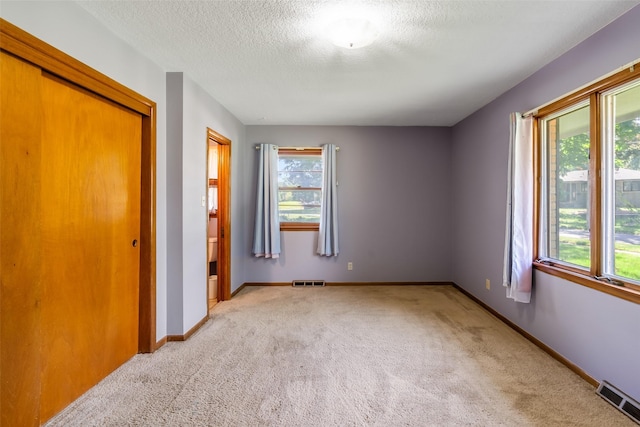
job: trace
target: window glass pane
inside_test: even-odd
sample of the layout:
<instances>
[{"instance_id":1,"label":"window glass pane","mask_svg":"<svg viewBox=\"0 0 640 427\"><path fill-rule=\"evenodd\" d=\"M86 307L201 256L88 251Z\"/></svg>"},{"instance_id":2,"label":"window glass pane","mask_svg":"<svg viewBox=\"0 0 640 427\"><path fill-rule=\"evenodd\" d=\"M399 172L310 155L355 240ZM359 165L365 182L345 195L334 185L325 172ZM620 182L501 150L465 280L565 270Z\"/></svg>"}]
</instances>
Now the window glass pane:
<instances>
[{"instance_id":1,"label":"window glass pane","mask_svg":"<svg viewBox=\"0 0 640 427\"><path fill-rule=\"evenodd\" d=\"M615 134L614 139L615 143L614 172L614 196L615 204L612 208L614 212L614 253L613 274L640 281L640 83L611 96L611 109L614 113Z\"/></svg>"},{"instance_id":2,"label":"window glass pane","mask_svg":"<svg viewBox=\"0 0 640 427\"><path fill-rule=\"evenodd\" d=\"M279 216L281 222L303 222L318 223L320 219L320 214L321 190L279 190Z\"/></svg>"},{"instance_id":3,"label":"window glass pane","mask_svg":"<svg viewBox=\"0 0 640 427\"><path fill-rule=\"evenodd\" d=\"M321 188L322 182L322 161L320 156L309 156L299 155L283 156L279 156L278 167L279 172L278 177L279 187L304 187Z\"/></svg>"},{"instance_id":4,"label":"window glass pane","mask_svg":"<svg viewBox=\"0 0 640 427\"><path fill-rule=\"evenodd\" d=\"M589 207L588 175L590 138L589 131L589 104L545 121L547 154L546 158L547 184L546 206L548 210L546 227L547 235L547 256L569 263L589 268L590 262Z\"/></svg>"},{"instance_id":5,"label":"window glass pane","mask_svg":"<svg viewBox=\"0 0 640 427\"><path fill-rule=\"evenodd\" d=\"M319 223L320 213L322 178L322 159L320 155L290 154L280 154L278 163L279 207L279 216L281 222Z\"/></svg>"}]
</instances>

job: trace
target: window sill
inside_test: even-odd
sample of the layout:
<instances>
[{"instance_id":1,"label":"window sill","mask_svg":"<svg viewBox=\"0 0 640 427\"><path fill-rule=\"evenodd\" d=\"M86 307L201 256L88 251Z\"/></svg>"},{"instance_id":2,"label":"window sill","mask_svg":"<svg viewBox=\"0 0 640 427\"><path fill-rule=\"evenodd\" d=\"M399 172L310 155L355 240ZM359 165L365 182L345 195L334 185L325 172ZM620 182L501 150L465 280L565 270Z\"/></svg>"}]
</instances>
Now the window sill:
<instances>
[{"instance_id":1,"label":"window sill","mask_svg":"<svg viewBox=\"0 0 640 427\"><path fill-rule=\"evenodd\" d=\"M572 271L556 265L547 265L546 263L535 261L533 264L534 269L538 270L557 277L594 289L625 300L638 304L640 304L640 291L633 285L617 285L598 280L588 275Z\"/></svg>"},{"instance_id":2,"label":"window sill","mask_svg":"<svg viewBox=\"0 0 640 427\"><path fill-rule=\"evenodd\" d=\"M288 223L280 223L280 230L283 231L319 231L319 223L296 223L290 222Z\"/></svg>"}]
</instances>

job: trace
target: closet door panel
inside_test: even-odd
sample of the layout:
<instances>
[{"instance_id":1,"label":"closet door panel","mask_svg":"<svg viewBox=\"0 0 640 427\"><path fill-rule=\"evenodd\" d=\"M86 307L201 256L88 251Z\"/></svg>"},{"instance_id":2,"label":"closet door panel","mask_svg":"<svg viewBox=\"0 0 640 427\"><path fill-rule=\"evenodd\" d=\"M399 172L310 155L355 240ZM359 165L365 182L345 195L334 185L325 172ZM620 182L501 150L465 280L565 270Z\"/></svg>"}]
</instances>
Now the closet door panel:
<instances>
[{"instance_id":1,"label":"closet door panel","mask_svg":"<svg viewBox=\"0 0 640 427\"><path fill-rule=\"evenodd\" d=\"M43 346L41 416L44 421L48 419L138 352L138 328L140 209L140 148L142 120L140 115L55 77L42 75L43 98L41 191L43 280L42 337Z\"/></svg>"}]
</instances>

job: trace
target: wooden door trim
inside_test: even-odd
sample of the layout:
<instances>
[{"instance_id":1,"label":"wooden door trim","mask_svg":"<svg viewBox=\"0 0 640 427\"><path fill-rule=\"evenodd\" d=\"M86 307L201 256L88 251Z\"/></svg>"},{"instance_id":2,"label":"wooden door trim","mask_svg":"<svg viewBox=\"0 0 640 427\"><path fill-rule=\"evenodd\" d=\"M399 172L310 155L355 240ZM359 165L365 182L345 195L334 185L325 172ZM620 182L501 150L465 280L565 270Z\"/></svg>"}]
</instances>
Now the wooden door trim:
<instances>
[{"instance_id":1,"label":"wooden door trim","mask_svg":"<svg viewBox=\"0 0 640 427\"><path fill-rule=\"evenodd\" d=\"M230 279L231 229L230 210L231 200L230 196L231 192L231 140L211 129L207 127L207 145L210 141L219 144L218 193L219 202L218 213L218 242L219 246L218 253L220 262L220 254L223 253L223 263L218 265L219 269L223 271L222 282L218 280L218 293L217 297L218 301L224 301L230 299L231 295L230 288L231 288ZM219 179L224 176L226 179ZM207 186L208 184L208 175L207 177ZM221 231L224 227L224 233Z\"/></svg>"},{"instance_id":2,"label":"wooden door trim","mask_svg":"<svg viewBox=\"0 0 640 427\"><path fill-rule=\"evenodd\" d=\"M141 114L142 118L141 163L141 197L140 246L139 309L139 335L138 352L153 352L156 348L156 170L156 103L130 89L39 39L5 20L0 17L0 49L63 79Z\"/></svg>"},{"instance_id":3,"label":"wooden door trim","mask_svg":"<svg viewBox=\"0 0 640 427\"><path fill-rule=\"evenodd\" d=\"M5 20L0 17L0 48L49 72L72 82L77 85L101 95L106 98L129 108L146 116L151 116L155 107L155 103L85 64L37 38Z\"/></svg>"},{"instance_id":4,"label":"wooden door trim","mask_svg":"<svg viewBox=\"0 0 640 427\"><path fill-rule=\"evenodd\" d=\"M149 353L155 351L156 347L156 108L154 103L149 115L142 115L141 187L140 238L141 242L139 288L139 333L138 352L143 353Z\"/></svg>"}]
</instances>

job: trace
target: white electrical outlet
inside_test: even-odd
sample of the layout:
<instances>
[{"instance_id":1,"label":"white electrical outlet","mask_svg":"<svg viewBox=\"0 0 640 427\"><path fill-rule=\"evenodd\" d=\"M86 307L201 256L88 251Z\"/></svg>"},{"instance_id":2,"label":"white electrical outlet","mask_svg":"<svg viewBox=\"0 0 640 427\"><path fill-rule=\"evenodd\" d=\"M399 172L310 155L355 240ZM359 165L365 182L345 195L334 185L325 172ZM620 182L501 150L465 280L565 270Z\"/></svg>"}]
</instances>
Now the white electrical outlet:
<instances>
[{"instance_id":1,"label":"white electrical outlet","mask_svg":"<svg viewBox=\"0 0 640 427\"><path fill-rule=\"evenodd\" d=\"M204 207L206 206L206 196L202 196L201 199L201 206Z\"/></svg>"},{"instance_id":2,"label":"white electrical outlet","mask_svg":"<svg viewBox=\"0 0 640 427\"><path fill-rule=\"evenodd\" d=\"M352 262L348 262L347 265L347 270L351 271L352 269L353 271L353 264Z\"/></svg>"},{"instance_id":3,"label":"white electrical outlet","mask_svg":"<svg viewBox=\"0 0 640 427\"><path fill-rule=\"evenodd\" d=\"M487 279L485 281L485 286L487 290L490 290L490 281L491 280Z\"/></svg>"}]
</instances>

